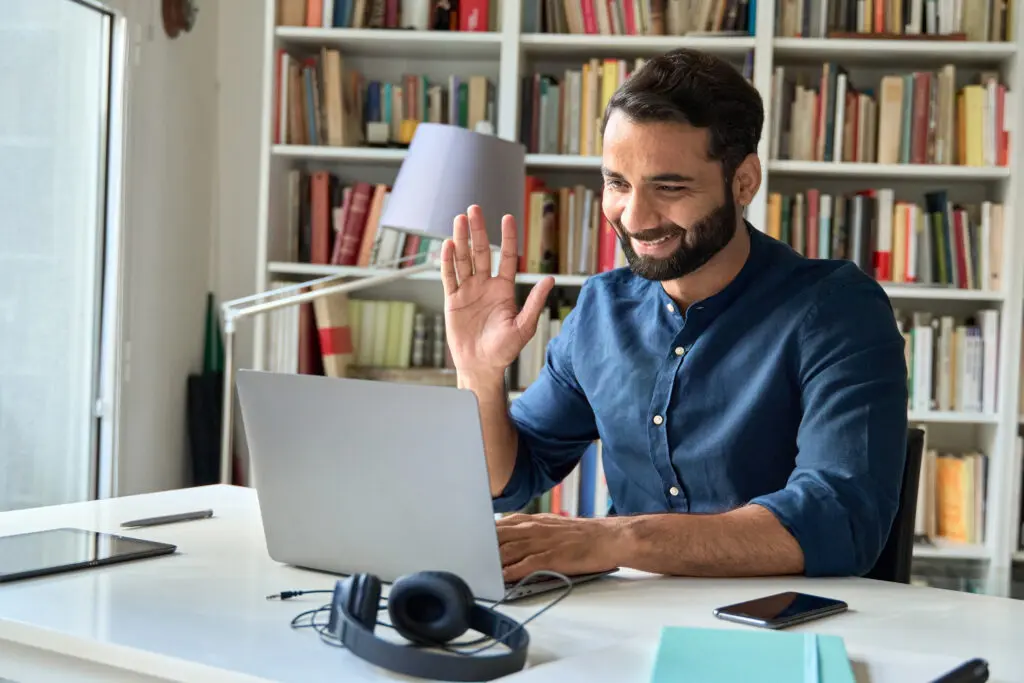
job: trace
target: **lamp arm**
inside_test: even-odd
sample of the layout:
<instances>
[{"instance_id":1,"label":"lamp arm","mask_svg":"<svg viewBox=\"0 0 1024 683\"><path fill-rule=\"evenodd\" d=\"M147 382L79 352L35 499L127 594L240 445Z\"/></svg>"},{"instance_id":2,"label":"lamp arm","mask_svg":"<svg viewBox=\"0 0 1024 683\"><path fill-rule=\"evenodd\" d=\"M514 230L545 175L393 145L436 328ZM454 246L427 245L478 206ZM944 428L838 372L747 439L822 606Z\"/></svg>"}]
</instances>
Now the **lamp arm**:
<instances>
[{"instance_id":1,"label":"lamp arm","mask_svg":"<svg viewBox=\"0 0 1024 683\"><path fill-rule=\"evenodd\" d=\"M223 380L220 462L220 480L223 485L232 483L231 468L232 463L231 452L233 424L234 352L235 320L287 306L300 304L322 297L356 291L388 282L407 278L415 274L433 269L436 263L431 259L424 263L406 268L395 268L377 275L259 303L242 308L235 308L239 304L302 289L346 276L334 275L288 286L257 295L226 302L222 305L225 341L225 356ZM396 260L398 263L421 255L417 255Z\"/></svg>"},{"instance_id":2,"label":"lamp arm","mask_svg":"<svg viewBox=\"0 0 1024 683\"><path fill-rule=\"evenodd\" d=\"M330 287L312 290L272 300L254 304L242 309L229 308L225 310L225 327L237 319L292 305L298 305L321 297L361 290L391 281L405 279L417 273L433 270L436 266L432 260L422 264L400 269L395 268L381 274L335 285ZM323 283L321 279L298 284L297 288L301 289ZM295 289L290 286L282 289Z\"/></svg>"},{"instance_id":3,"label":"lamp arm","mask_svg":"<svg viewBox=\"0 0 1024 683\"><path fill-rule=\"evenodd\" d=\"M223 319L242 317L235 311L241 307L244 311L244 305L308 288L351 277L354 273L348 272L341 272L328 275L315 279L283 286L276 289L257 293L224 302L221 305ZM373 269L381 269L396 268L403 263L420 258L423 254L418 253L405 256L375 265ZM405 272L411 269L401 269ZM433 262L428 261L424 266Z\"/></svg>"}]
</instances>

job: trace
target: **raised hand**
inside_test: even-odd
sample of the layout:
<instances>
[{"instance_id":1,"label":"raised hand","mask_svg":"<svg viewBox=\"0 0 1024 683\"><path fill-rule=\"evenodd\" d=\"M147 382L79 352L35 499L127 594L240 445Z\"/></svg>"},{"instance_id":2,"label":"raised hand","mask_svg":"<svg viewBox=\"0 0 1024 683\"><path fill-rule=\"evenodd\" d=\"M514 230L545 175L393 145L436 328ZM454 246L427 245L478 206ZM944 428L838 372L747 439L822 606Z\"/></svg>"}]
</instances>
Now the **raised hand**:
<instances>
[{"instance_id":1,"label":"raised hand","mask_svg":"<svg viewBox=\"0 0 1024 683\"><path fill-rule=\"evenodd\" d=\"M518 262L516 225L512 216L504 215L501 227L501 255L497 275L491 275L491 254L480 206L469 207L468 215L460 215L455 219L452 239L445 242L441 252L441 270L445 301L445 314L447 339L460 379L491 379L501 376L536 332L538 319L554 283L551 277L544 278L532 288L521 311L515 300L515 276Z\"/></svg>"}]
</instances>

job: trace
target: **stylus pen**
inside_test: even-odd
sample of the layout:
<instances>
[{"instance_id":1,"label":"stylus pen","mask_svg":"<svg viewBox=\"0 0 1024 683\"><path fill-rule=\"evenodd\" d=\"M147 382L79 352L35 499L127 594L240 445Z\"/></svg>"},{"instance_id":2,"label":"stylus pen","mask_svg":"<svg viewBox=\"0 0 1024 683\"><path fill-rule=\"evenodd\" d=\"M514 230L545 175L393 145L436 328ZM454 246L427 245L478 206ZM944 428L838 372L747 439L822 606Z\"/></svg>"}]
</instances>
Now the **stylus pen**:
<instances>
[{"instance_id":1,"label":"stylus pen","mask_svg":"<svg viewBox=\"0 0 1024 683\"><path fill-rule=\"evenodd\" d=\"M968 661L934 680L932 683L982 683L988 680L989 675L987 663L984 659L976 658Z\"/></svg>"},{"instance_id":2,"label":"stylus pen","mask_svg":"<svg viewBox=\"0 0 1024 683\"><path fill-rule=\"evenodd\" d=\"M209 518L213 516L213 511L209 509L196 511L187 512L133 520L124 522L120 525L125 528L134 527L146 527L162 525L185 521L189 521Z\"/></svg>"}]
</instances>

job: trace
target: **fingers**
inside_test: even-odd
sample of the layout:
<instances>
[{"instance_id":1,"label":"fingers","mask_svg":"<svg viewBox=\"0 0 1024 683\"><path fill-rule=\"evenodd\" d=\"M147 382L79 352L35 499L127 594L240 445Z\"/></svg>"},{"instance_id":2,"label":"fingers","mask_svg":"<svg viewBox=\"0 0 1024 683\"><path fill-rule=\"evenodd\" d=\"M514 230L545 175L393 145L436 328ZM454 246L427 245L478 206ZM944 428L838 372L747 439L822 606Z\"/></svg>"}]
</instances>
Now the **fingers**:
<instances>
[{"instance_id":1,"label":"fingers","mask_svg":"<svg viewBox=\"0 0 1024 683\"><path fill-rule=\"evenodd\" d=\"M469 206L468 213L474 272L485 277L489 277L491 273L491 252L482 210L478 205Z\"/></svg>"},{"instance_id":2,"label":"fingers","mask_svg":"<svg viewBox=\"0 0 1024 683\"><path fill-rule=\"evenodd\" d=\"M538 554L531 554L514 563L503 566L503 577L505 581L518 581L536 571L545 570L549 570L553 571L550 552L546 551Z\"/></svg>"},{"instance_id":3,"label":"fingers","mask_svg":"<svg viewBox=\"0 0 1024 683\"><path fill-rule=\"evenodd\" d=\"M505 515L502 517L496 520L496 525L499 526L512 525L528 521L533 520L536 515L532 514L518 512Z\"/></svg>"},{"instance_id":4,"label":"fingers","mask_svg":"<svg viewBox=\"0 0 1024 683\"><path fill-rule=\"evenodd\" d=\"M514 218L510 215L505 215L502 220L501 229L501 246L498 276L513 281L518 269L518 236Z\"/></svg>"},{"instance_id":5,"label":"fingers","mask_svg":"<svg viewBox=\"0 0 1024 683\"><path fill-rule=\"evenodd\" d=\"M521 335L526 339L532 338L536 331L538 320L547 299L554 285L554 277L546 277L537 283L531 290L521 310L516 319L516 323Z\"/></svg>"},{"instance_id":6,"label":"fingers","mask_svg":"<svg viewBox=\"0 0 1024 683\"><path fill-rule=\"evenodd\" d=\"M532 554L538 549L534 547L535 544L527 539L505 543L500 546L500 554L502 566L507 566L515 564L521 561Z\"/></svg>"},{"instance_id":7,"label":"fingers","mask_svg":"<svg viewBox=\"0 0 1024 683\"><path fill-rule=\"evenodd\" d=\"M454 243L449 238L443 242L440 255L441 265L440 269L444 295L449 298L458 288L458 282L456 277L454 261Z\"/></svg>"},{"instance_id":8,"label":"fingers","mask_svg":"<svg viewBox=\"0 0 1024 683\"><path fill-rule=\"evenodd\" d=\"M469 232L468 217L463 214L456 217L453 226L454 260L455 272L459 282L466 281L472 274L472 263L470 255Z\"/></svg>"},{"instance_id":9,"label":"fingers","mask_svg":"<svg viewBox=\"0 0 1024 683\"><path fill-rule=\"evenodd\" d=\"M510 525L506 524L497 527L497 537L499 545L510 542L538 536L540 532L538 523L525 522L517 525Z\"/></svg>"}]
</instances>

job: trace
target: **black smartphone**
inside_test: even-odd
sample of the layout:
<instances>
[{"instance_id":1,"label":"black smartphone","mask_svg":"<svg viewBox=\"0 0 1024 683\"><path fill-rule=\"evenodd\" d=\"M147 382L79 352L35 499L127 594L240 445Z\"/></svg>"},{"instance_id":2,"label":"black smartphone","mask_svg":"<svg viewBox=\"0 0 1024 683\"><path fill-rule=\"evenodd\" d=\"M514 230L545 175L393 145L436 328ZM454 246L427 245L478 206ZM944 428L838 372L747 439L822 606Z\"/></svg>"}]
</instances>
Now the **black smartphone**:
<instances>
[{"instance_id":1,"label":"black smartphone","mask_svg":"<svg viewBox=\"0 0 1024 683\"><path fill-rule=\"evenodd\" d=\"M783 592L777 594L717 608L713 612L715 616L722 619L770 629L780 629L846 611L849 607L845 601L797 592Z\"/></svg>"}]
</instances>

